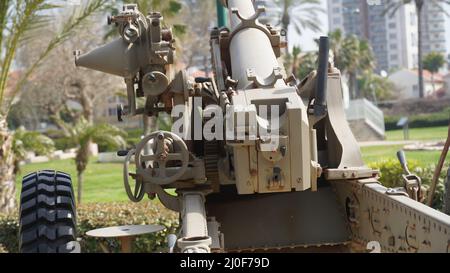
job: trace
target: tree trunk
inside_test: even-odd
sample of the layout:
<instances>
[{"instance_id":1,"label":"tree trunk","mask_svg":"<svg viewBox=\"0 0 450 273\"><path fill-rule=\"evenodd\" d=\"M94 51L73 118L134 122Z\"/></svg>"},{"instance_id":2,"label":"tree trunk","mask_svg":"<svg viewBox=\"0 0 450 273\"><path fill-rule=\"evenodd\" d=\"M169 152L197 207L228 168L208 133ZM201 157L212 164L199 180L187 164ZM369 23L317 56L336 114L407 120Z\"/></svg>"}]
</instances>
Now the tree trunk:
<instances>
[{"instance_id":1,"label":"tree trunk","mask_svg":"<svg viewBox=\"0 0 450 273\"><path fill-rule=\"evenodd\" d=\"M423 73L422 52L422 12L423 2L421 1L416 1L416 6L418 21L418 60L419 80L419 97L422 98L424 97L424 82Z\"/></svg>"},{"instance_id":2,"label":"tree trunk","mask_svg":"<svg viewBox=\"0 0 450 273\"><path fill-rule=\"evenodd\" d=\"M156 119L154 116L148 117L150 116L143 115L143 132L144 136L148 135L157 130L156 125Z\"/></svg>"},{"instance_id":3,"label":"tree trunk","mask_svg":"<svg viewBox=\"0 0 450 273\"><path fill-rule=\"evenodd\" d=\"M83 114L84 118L88 121L89 124L93 124L94 122L94 103L92 99L90 98L88 94L86 94L83 92L82 100Z\"/></svg>"},{"instance_id":4,"label":"tree trunk","mask_svg":"<svg viewBox=\"0 0 450 273\"><path fill-rule=\"evenodd\" d=\"M298 65L298 55L300 54L295 54L297 55L293 55L292 66L292 70L291 68L292 74L296 77L297 77Z\"/></svg>"},{"instance_id":5,"label":"tree trunk","mask_svg":"<svg viewBox=\"0 0 450 273\"><path fill-rule=\"evenodd\" d=\"M143 117L143 133L144 137L148 135L157 130L156 125L156 118L153 116L150 117L144 114L142 117ZM146 145L145 149L144 150L145 153L148 154L150 153L150 145Z\"/></svg>"},{"instance_id":6,"label":"tree trunk","mask_svg":"<svg viewBox=\"0 0 450 273\"><path fill-rule=\"evenodd\" d=\"M75 158L77 171L77 204L81 204L82 199L83 181L83 174L87 166L89 158L89 150L91 142L92 141L89 141L80 147L79 147Z\"/></svg>"},{"instance_id":7,"label":"tree trunk","mask_svg":"<svg viewBox=\"0 0 450 273\"><path fill-rule=\"evenodd\" d=\"M283 28L285 31L285 39L286 43L285 48L285 53L287 57L289 53L289 47L288 32L288 25L284 25L283 23Z\"/></svg>"},{"instance_id":8,"label":"tree trunk","mask_svg":"<svg viewBox=\"0 0 450 273\"><path fill-rule=\"evenodd\" d=\"M433 92L433 96L436 90L435 89L435 88L434 73L431 73L432 86Z\"/></svg>"},{"instance_id":9,"label":"tree trunk","mask_svg":"<svg viewBox=\"0 0 450 273\"><path fill-rule=\"evenodd\" d=\"M352 99L356 99L357 97L355 86L356 81L356 77L355 73L351 72L348 73L349 77L349 88L350 98Z\"/></svg>"},{"instance_id":10,"label":"tree trunk","mask_svg":"<svg viewBox=\"0 0 450 273\"><path fill-rule=\"evenodd\" d=\"M82 199L83 181L83 172L77 172L77 204L81 204Z\"/></svg>"},{"instance_id":11,"label":"tree trunk","mask_svg":"<svg viewBox=\"0 0 450 273\"><path fill-rule=\"evenodd\" d=\"M16 207L16 190L15 185L14 162L14 154L12 149L13 141L13 136L9 131L8 133L6 118L0 114L0 213L4 213L8 214L14 211Z\"/></svg>"},{"instance_id":12,"label":"tree trunk","mask_svg":"<svg viewBox=\"0 0 450 273\"><path fill-rule=\"evenodd\" d=\"M289 6L286 0L284 2L282 19L281 24L282 22L282 27L285 31L286 46L285 50L286 56L289 52L289 46L288 33L288 29L290 22L290 18L289 14L288 7Z\"/></svg>"}]
</instances>

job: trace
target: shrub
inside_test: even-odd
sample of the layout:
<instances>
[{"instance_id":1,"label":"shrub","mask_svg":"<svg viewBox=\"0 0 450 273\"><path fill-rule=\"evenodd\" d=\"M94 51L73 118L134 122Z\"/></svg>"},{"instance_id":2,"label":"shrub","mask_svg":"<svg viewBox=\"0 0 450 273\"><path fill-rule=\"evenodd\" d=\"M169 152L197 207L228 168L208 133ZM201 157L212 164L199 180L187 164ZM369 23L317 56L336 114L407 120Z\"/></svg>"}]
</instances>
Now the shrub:
<instances>
[{"instance_id":1,"label":"shrub","mask_svg":"<svg viewBox=\"0 0 450 273\"><path fill-rule=\"evenodd\" d=\"M66 137L60 137L62 138L57 138L53 139L53 140L55 144L55 149L58 150L66 150L77 147L76 146L76 144L68 138Z\"/></svg>"},{"instance_id":2,"label":"shrub","mask_svg":"<svg viewBox=\"0 0 450 273\"><path fill-rule=\"evenodd\" d=\"M413 115L409 116L409 127L412 128L435 127L438 126L447 126L449 123L449 115L450 109L446 107L446 109L440 112L434 113L430 113ZM397 126L397 123L402 116L385 116L385 126L386 130L393 130L402 129Z\"/></svg>"},{"instance_id":3,"label":"shrub","mask_svg":"<svg viewBox=\"0 0 450 273\"><path fill-rule=\"evenodd\" d=\"M391 188L398 187L402 187L403 183L402 174L404 173L398 161L394 159L386 159L379 161L370 163L369 167L380 170L381 176L379 180L384 186ZM419 176L421 179L424 190L428 190L432 180L434 173L435 167L434 165L426 166L421 166L418 161L412 160L408 160L408 166L411 172ZM442 172L438 182L433 200L432 207L436 209L441 210L443 206L444 195L445 189L444 183L445 177L446 172ZM426 200L422 201L426 203Z\"/></svg>"},{"instance_id":4,"label":"shrub","mask_svg":"<svg viewBox=\"0 0 450 273\"><path fill-rule=\"evenodd\" d=\"M141 138L140 137L136 138L132 138L128 137L126 140L127 142L127 146L130 147L135 147L141 140Z\"/></svg>"},{"instance_id":5,"label":"shrub","mask_svg":"<svg viewBox=\"0 0 450 273\"><path fill-rule=\"evenodd\" d=\"M83 204L78 207L78 216L77 220L78 230L78 235L81 239L81 246L82 252L92 253L93 252L102 252L99 244L100 240L114 252L119 252L120 244L117 239L102 239L92 238L85 235L86 232L93 229L111 226L138 224L156 224L165 226L166 230L156 233L146 235L138 236L134 244L133 252L142 252L144 253L165 251L165 239L167 234L175 232L178 226L178 218L177 214L166 209L160 203L151 201L139 203L97 203ZM18 252L18 231L19 227L17 214L0 216L0 252Z\"/></svg>"}]
</instances>

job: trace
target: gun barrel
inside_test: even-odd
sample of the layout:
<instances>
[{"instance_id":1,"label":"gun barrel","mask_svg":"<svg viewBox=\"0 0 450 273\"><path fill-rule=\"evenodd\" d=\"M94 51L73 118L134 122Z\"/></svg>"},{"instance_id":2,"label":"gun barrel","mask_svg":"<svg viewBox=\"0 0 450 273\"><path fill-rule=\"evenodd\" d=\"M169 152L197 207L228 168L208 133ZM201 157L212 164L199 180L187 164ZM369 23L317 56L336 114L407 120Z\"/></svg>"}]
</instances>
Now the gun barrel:
<instances>
[{"instance_id":1,"label":"gun barrel","mask_svg":"<svg viewBox=\"0 0 450 273\"><path fill-rule=\"evenodd\" d=\"M318 60L319 64L317 74L317 82L315 104L315 115L320 116L324 114L326 101L327 91L328 70L329 54L329 42L328 37L322 36L319 41L319 56Z\"/></svg>"},{"instance_id":2,"label":"gun barrel","mask_svg":"<svg viewBox=\"0 0 450 273\"><path fill-rule=\"evenodd\" d=\"M232 74L232 78L238 81L238 89L242 89L249 85L249 81L247 78L247 69L252 69L257 76L261 78L268 78L272 73L274 68L280 66L278 62L268 36L261 30L247 27L240 30L234 35L230 43L230 50ZM249 18L255 14L255 9L252 0L228 0L227 4L228 4L231 27L231 31L235 31L241 25L241 19L235 14L230 10L235 7L243 18ZM282 80L278 80L276 86L285 85L285 84Z\"/></svg>"}]
</instances>

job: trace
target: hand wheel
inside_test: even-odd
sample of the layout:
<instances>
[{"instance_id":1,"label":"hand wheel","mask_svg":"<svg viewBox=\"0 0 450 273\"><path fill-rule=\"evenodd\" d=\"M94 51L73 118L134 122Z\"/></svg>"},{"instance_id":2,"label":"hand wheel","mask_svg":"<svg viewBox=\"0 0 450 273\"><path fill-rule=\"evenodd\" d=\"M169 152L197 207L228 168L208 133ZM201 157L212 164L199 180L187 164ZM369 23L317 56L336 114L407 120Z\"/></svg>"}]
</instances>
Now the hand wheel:
<instances>
[{"instance_id":1,"label":"hand wheel","mask_svg":"<svg viewBox=\"0 0 450 273\"><path fill-rule=\"evenodd\" d=\"M129 170L129 163L131 159L131 157L135 154L135 150L130 150L127 155L125 159L123 171L123 177L125 189L128 196L130 200L134 202L138 202L141 201L144 196L145 193L143 185L142 180L143 179L138 176L134 175L135 180L134 193L131 190L130 182L129 179L130 175Z\"/></svg>"},{"instance_id":2,"label":"hand wheel","mask_svg":"<svg viewBox=\"0 0 450 273\"><path fill-rule=\"evenodd\" d=\"M176 181L184 174L187 169L189 160L189 152L185 143L180 137L173 133L165 131L158 131L143 138L136 148L135 158L137 173L153 184L166 185ZM153 154L145 154L145 148L147 144L153 142ZM181 166L177 167L168 167L167 163L171 161L181 162Z\"/></svg>"}]
</instances>

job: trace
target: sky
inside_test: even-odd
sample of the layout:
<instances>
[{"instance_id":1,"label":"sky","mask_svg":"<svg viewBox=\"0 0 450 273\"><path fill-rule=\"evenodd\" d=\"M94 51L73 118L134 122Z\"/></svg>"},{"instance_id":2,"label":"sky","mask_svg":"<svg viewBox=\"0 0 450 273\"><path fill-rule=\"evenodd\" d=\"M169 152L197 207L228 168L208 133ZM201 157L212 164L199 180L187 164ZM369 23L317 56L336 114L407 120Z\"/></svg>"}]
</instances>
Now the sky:
<instances>
[{"instance_id":1,"label":"sky","mask_svg":"<svg viewBox=\"0 0 450 273\"><path fill-rule=\"evenodd\" d=\"M297 33L290 28L289 33L291 42L290 46L296 45L300 45L303 51L309 51L316 50L316 44L314 43L314 39L319 37L328 33L328 16L329 15L325 14L319 18L322 24L322 33L314 33L310 31L305 31L300 37ZM446 38L447 44L447 51L450 55L450 19L448 16L446 25L447 27L446 33L447 39ZM327 0L321 0L323 9L326 10L327 8ZM445 5L446 10L450 15L450 5Z\"/></svg>"},{"instance_id":2,"label":"sky","mask_svg":"<svg viewBox=\"0 0 450 273\"><path fill-rule=\"evenodd\" d=\"M290 26L289 31L290 46L299 45L303 51L311 51L316 49L317 47L313 39L319 38L319 37L328 33L328 16L326 12L327 6L327 0L321 0L323 9L325 10L325 14L324 14L319 18L321 22L322 28L322 33L315 33L311 31L304 31L300 37Z\"/></svg>"}]
</instances>

